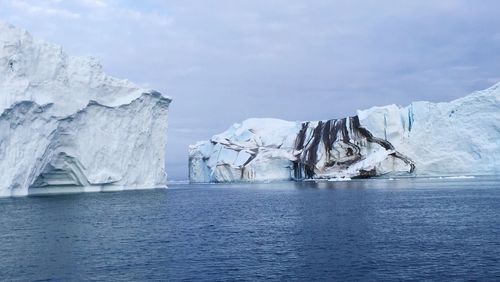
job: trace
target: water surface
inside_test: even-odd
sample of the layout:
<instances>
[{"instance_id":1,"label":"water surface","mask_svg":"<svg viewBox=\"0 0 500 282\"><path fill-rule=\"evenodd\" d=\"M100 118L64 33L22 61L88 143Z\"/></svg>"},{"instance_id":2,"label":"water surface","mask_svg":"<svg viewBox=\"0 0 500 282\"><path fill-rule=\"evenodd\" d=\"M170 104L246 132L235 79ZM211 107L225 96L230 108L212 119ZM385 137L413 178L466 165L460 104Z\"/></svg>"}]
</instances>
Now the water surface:
<instances>
[{"instance_id":1,"label":"water surface","mask_svg":"<svg viewBox=\"0 0 500 282\"><path fill-rule=\"evenodd\" d=\"M345 182L248 184L226 185L170 185L168 190L117 192L0 199L0 277L4 280L189 280L318 280L382 280L425 279L444 280L457 279L500 280L500 183L499 179L477 178L473 179L365 180Z\"/></svg>"}]
</instances>

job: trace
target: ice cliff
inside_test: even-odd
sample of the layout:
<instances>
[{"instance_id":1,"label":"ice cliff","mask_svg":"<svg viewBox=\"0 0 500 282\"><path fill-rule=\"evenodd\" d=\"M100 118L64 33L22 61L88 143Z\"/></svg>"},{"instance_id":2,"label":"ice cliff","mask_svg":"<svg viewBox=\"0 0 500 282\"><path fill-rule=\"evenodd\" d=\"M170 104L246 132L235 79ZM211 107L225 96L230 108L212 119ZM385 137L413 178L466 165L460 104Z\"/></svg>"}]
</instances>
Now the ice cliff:
<instances>
[{"instance_id":1,"label":"ice cliff","mask_svg":"<svg viewBox=\"0 0 500 282\"><path fill-rule=\"evenodd\" d=\"M397 176L419 176L488 175L498 175L500 171L500 83L491 88L473 93L463 98L446 103L415 102L405 108L392 105L358 111L356 116L340 119L309 122L291 122L274 119L249 119L240 124L235 124L226 131L205 141L190 146L189 157L189 177L192 182L274 181L281 180L360 178L386 175Z\"/></svg>"},{"instance_id":2,"label":"ice cliff","mask_svg":"<svg viewBox=\"0 0 500 282\"><path fill-rule=\"evenodd\" d=\"M13 196L55 192L98 191L166 187L165 154L168 109L171 99L155 91L139 87L125 80L115 79L104 74L98 61L92 58L73 57L66 55L59 46L35 39L26 31L0 21L0 196Z\"/></svg>"}]
</instances>

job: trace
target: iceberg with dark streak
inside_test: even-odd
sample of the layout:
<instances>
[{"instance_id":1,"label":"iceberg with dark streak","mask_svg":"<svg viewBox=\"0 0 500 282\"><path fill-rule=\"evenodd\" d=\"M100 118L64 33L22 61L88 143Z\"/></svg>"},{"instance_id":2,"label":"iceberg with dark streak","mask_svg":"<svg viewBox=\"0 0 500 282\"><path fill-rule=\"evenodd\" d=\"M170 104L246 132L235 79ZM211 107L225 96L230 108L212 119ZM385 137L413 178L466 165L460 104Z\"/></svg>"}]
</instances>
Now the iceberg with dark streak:
<instances>
[{"instance_id":1,"label":"iceberg with dark streak","mask_svg":"<svg viewBox=\"0 0 500 282\"><path fill-rule=\"evenodd\" d=\"M71 57L65 54L61 47L35 39L26 31L0 22L0 196L17 196L46 193L101 191L166 187L165 154L168 107L171 99L155 91L139 87L128 81L116 79L105 75L99 62L92 58Z\"/></svg>"},{"instance_id":2,"label":"iceberg with dark streak","mask_svg":"<svg viewBox=\"0 0 500 282\"><path fill-rule=\"evenodd\" d=\"M394 177L415 176L499 175L500 171L500 83L490 88L447 103L415 102L405 108L392 105L362 110L352 117L322 121L304 122L292 122L274 119L249 119L240 124L235 124L226 131L205 141L190 146L189 157L189 177L191 182L277 181L286 180L327 179L343 179L388 176Z\"/></svg>"}]
</instances>

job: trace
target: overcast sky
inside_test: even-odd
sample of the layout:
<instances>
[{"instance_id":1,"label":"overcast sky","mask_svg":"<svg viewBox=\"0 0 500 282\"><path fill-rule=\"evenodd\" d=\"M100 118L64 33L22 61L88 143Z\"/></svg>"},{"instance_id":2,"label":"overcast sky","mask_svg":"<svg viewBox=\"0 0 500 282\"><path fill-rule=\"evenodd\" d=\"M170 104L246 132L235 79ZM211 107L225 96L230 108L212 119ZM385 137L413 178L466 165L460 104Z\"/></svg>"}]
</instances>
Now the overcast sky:
<instances>
[{"instance_id":1,"label":"overcast sky","mask_svg":"<svg viewBox=\"0 0 500 282\"><path fill-rule=\"evenodd\" d=\"M489 86L500 80L500 1L420 0L357 1L307 0L212 0L148 0L71 0L0 0L0 19L29 30L35 36L64 46L67 53L74 55L93 55L101 60L107 73L164 92L175 99L171 105L167 167L170 179L185 179L187 175L187 146L224 130L233 123L251 117L273 117L291 120L329 119L354 114L356 110L378 105L393 104L405 105L414 100L447 101Z\"/></svg>"}]
</instances>

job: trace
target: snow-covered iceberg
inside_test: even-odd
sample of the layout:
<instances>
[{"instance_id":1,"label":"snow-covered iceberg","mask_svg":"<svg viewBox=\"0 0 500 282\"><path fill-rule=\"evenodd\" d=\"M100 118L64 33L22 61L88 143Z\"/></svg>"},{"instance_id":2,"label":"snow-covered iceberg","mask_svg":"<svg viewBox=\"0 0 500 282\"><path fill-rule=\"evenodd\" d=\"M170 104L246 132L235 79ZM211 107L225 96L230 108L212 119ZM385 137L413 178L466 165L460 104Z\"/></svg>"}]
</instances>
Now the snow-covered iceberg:
<instances>
[{"instance_id":1,"label":"snow-covered iceberg","mask_svg":"<svg viewBox=\"0 0 500 282\"><path fill-rule=\"evenodd\" d=\"M291 122L274 119L249 119L240 124L235 124L226 131L213 137L208 141L203 141L191 146L189 153L189 177L192 182L274 181L279 180L326 179L345 179L386 175L397 176L422 176L499 175L500 167L500 83L491 88L473 93L463 98L446 103L415 102L405 108L392 105L358 111L356 116L340 119L309 122Z\"/></svg>"},{"instance_id":2,"label":"snow-covered iceberg","mask_svg":"<svg viewBox=\"0 0 500 282\"><path fill-rule=\"evenodd\" d=\"M0 22L0 196L11 196L35 194L50 192L73 192L157 188L166 186L165 157L168 109L171 99L155 91L139 87L128 81L110 77L104 74L98 61L92 58L72 57L65 54L59 46L35 39L26 31Z\"/></svg>"}]
</instances>

